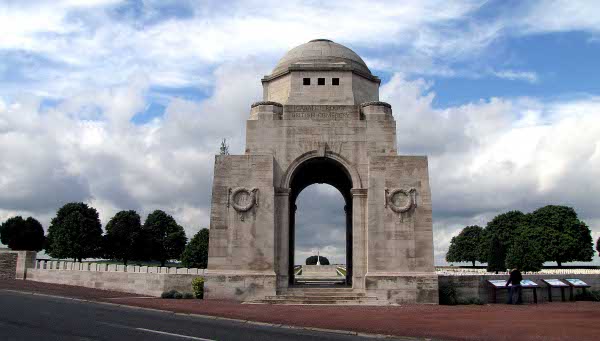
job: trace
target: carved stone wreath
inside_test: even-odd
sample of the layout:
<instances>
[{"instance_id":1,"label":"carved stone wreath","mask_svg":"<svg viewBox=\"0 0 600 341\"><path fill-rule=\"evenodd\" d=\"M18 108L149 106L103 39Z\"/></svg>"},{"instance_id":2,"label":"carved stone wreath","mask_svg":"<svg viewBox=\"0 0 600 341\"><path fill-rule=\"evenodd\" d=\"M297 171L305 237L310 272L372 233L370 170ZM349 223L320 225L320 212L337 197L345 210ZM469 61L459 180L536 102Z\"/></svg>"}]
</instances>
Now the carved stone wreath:
<instances>
[{"instance_id":1,"label":"carved stone wreath","mask_svg":"<svg viewBox=\"0 0 600 341\"><path fill-rule=\"evenodd\" d=\"M233 189L229 189L230 192L228 204L230 203L236 211L241 212L246 212L256 205L258 207L258 188L254 188L250 189L245 187L238 187ZM240 203L238 200L238 194L242 193L246 193L249 199L244 203Z\"/></svg>"},{"instance_id":2,"label":"carved stone wreath","mask_svg":"<svg viewBox=\"0 0 600 341\"><path fill-rule=\"evenodd\" d=\"M389 206L391 210L397 213L403 213L408 211L414 207L416 207L416 189L414 188L407 189L399 188L391 189L385 188L385 207ZM407 199L405 204L400 206L396 204L395 199L400 195L404 195Z\"/></svg>"}]
</instances>

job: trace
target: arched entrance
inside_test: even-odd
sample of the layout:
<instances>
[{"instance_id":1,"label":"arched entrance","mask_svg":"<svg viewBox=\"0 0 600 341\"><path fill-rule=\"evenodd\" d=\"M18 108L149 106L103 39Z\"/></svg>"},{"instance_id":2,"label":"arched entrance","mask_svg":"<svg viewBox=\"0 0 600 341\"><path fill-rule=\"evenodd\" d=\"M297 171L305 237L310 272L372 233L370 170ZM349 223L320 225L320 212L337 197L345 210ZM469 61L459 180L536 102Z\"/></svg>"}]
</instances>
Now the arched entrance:
<instances>
[{"instance_id":1,"label":"arched entrance","mask_svg":"<svg viewBox=\"0 0 600 341\"><path fill-rule=\"evenodd\" d=\"M332 186L339 190L343 197L345 202L344 210L346 219L346 285L351 285L352 275L352 197L351 190L353 186L352 178L346 167L336 160L326 156L308 158L298 165L293 171L290 178L289 211L289 266L288 270L290 285L294 285L295 245L296 202L300 193L307 187L313 184L327 184Z\"/></svg>"}]
</instances>

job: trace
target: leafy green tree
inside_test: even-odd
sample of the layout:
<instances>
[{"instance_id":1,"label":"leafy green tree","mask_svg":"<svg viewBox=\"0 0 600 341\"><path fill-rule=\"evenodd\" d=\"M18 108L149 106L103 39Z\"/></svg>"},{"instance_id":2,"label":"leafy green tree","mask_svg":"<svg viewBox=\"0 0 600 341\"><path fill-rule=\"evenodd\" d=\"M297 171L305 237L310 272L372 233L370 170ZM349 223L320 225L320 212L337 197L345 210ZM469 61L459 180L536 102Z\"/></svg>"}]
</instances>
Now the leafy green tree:
<instances>
[{"instance_id":1,"label":"leafy green tree","mask_svg":"<svg viewBox=\"0 0 600 341\"><path fill-rule=\"evenodd\" d=\"M505 271L506 269L505 261L506 257L506 253L510 245L512 245L517 228L525 222L527 218L526 215L519 211L515 210L500 214L493 218L486 226L485 231L486 240L483 245L488 245L488 249L481 252L485 255L487 255L488 263L488 271Z\"/></svg>"},{"instance_id":2,"label":"leafy green tree","mask_svg":"<svg viewBox=\"0 0 600 341\"><path fill-rule=\"evenodd\" d=\"M559 267L565 262L580 261L591 261L594 253L593 242L590 229L583 221L579 220L574 209L566 206L550 205L538 209L531 213L531 224L541 229L540 237L540 241L543 246L542 254L545 261L556 261Z\"/></svg>"},{"instance_id":3,"label":"leafy green tree","mask_svg":"<svg viewBox=\"0 0 600 341\"><path fill-rule=\"evenodd\" d=\"M506 271L507 267L506 268L505 261L506 251L503 249L504 247L500 241L500 238L495 234L490 237L488 241L488 246L487 271L491 272Z\"/></svg>"},{"instance_id":4,"label":"leafy green tree","mask_svg":"<svg viewBox=\"0 0 600 341\"><path fill-rule=\"evenodd\" d=\"M321 265L330 265L330 263L328 259L326 258L327 257L314 255L309 257L306 260L306 265L316 265L317 263L317 258L318 256Z\"/></svg>"},{"instance_id":5,"label":"leafy green tree","mask_svg":"<svg viewBox=\"0 0 600 341\"><path fill-rule=\"evenodd\" d=\"M24 219L20 216L17 216L10 218L0 225L0 241L13 250L20 250L39 251L43 249L45 239L42 225L35 219L31 217Z\"/></svg>"},{"instance_id":6,"label":"leafy green tree","mask_svg":"<svg viewBox=\"0 0 600 341\"><path fill-rule=\"evenodd\" d=\"M163 267L168 259L179 259L186 246L187 239L183 227L177 224L174 218L161 210L156 210L149 214L142 228L144 253L148 258L160 261Z\"/></svg>"},{"instance_id":7,"label":"leafy green tree","mask_svg":"<svg viewBox=\"0 0 600 341\"><path fill-rule=\"evenodd\" d=\"M102 229L98 214L95 208L91 207L84 203L68 203L59 209L56 215L52 220L48 230L46 250L49 255L56 258L72 258L78 262L85 258L101 256L102 234Z\"/></svg>"},{"instance_id":8,"label":"leafy green tree","mask_svg":"<svg viewBox=\"0 0 600 341\"><path fill-rule=\"evenodd\" d=\"M505 261L508 268L517 268L523 271L541 271L544 261L543 252L539 237L541 233L540 229L525 223L519 227L517 232L510 247L508 248Z\"/></svg>"},{"instance_id":9,"label":"leafy green tree","mask_svg":"<svg viewBox=\"0 0 600 341\"><path fill-rule=\"evenodd\" d=\"M525 214L519 211L514 210L498 215L491 220L486 226L486 232L491 235L495 235L499 237L500 243L507 246L512 244L512 238L514 237L517 227L521 225L525 222L527 218Z\"/></svg>"},{"instance_id":10,"label":"leafy green tree","mask_svg":"<svg viewBox=\"0 0 600 341\"><path fill-rule=\"evenodd\" d=\"M197 232L187 245L183 253L181 258L183 266L190 268L206 268L207 266L208 255L209 239L209 231L206 227Z\"/></svg>"},{"instance_id":11,"label":"leafy green tree","mask_svg":"<svg viewBox=\"0 0 600 341\"><path fill-rule=\"evenodd\" d=\"M105 256L109 258L122 260L126 266L129 260L137 258L141 234L141 218L134 210L128 211L120 211L110 220L106 226L106 233L104 236L104 248Z\"/></svg>"},{"instance_id":12,"label":"leafy green tree","mask_svg":"<svg viewBox=\"0 0 600 341\"><path fill-rule=\"evenodd\" d=\"M483 257L484 242L485 238L483 228L476 225L465 227L459 234L451 239L450 246L445 258L449 262L471 262L474 267L476 261L485 262L488 260Z\"/></svg>"},{"instance_id":13,"label":"leafy green tree","mask_svg":"<svg viewBox=\"0 0 600 341\"><path fill-rule=\"evenodd\" d=\"M596 249L598 252L600 257L600 237L599 237L596 244Z\"/></svg>"}]
</instances>

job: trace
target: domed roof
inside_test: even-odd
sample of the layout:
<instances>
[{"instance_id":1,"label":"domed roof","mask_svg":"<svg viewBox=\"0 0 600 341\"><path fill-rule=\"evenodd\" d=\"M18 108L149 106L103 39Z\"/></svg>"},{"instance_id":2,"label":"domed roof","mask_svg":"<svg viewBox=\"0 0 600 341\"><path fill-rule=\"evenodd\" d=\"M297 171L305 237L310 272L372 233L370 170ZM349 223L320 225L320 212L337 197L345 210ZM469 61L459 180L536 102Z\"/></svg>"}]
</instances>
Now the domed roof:
<instances>
[{"instance_id":1,"label":"domed roof","mask_svg":"<svg viewBox=\"0 0 600 341\"><path fill-rule=\"evenodd\" d=\"M277 64L272 73L274 75L287 70L291 66L295 65L299 66L303 64L321 64L344 63L352 67L352 69L371 75L370 71L360 56L350 49L344 46L327 39L315 39L294 48L287 52L281 60Z\"/></svg>"}]
</instances>

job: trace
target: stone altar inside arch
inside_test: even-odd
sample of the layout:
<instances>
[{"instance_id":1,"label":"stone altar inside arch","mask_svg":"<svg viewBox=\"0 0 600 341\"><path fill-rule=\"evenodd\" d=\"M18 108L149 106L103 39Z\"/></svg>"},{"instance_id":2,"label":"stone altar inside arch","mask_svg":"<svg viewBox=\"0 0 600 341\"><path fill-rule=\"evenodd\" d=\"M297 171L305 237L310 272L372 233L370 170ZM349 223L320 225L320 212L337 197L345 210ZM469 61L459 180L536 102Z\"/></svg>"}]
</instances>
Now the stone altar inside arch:
<instances>
[{"instance_id":1,"label":"stone altar inside arch","mask_svg":"<svg viewBox=\"0 0 600 341\"><path fill-rule=\"evenodd\" d=\"M347 280L353 291L376 296L382 303L438 303L438 288L433 259L432 213L427 156L399 156L396 147L396 125L390 105L379 101L380 79L372 74L360 57L350 49L328 40L318 39L294 48L283 57L270 75L263 77L263 101L252 104L246 128L246 147L244 155L216 155L212 195L209 252L205 297L218 299L255 300L284 293L294 285L293 241L295 202L298 195L305 187L315 183L327 183L340 190L346 202L347 240Z\"/></svg>"}]
</instances>

